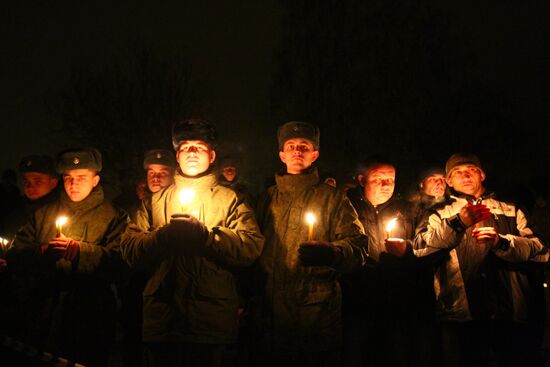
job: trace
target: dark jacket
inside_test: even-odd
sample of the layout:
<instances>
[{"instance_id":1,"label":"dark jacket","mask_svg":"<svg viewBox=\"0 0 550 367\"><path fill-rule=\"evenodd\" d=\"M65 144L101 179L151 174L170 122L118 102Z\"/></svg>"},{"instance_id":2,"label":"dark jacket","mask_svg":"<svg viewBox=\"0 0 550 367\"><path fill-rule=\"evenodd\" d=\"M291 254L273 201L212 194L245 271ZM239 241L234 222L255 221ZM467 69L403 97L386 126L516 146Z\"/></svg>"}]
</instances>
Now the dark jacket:
<instances>
[{"instance_id":1,"label":"dark jacket","mask_svg":"<svg viewBox=\"0 0 550 367\"><path fill-rule=\"evenodd\" d=\"M196 178L186 178L177 173L174 185L153 194L150 213L143 202L138 213L136 223L129 226L122 239L122 251L125 259L133 268L145 270L151 274L143 292L144 312L143 335L145 342L188 342L216 344L234 343L237 339L238 326L237 313L239 299L236 272L252 264L260 255L263 245L263 238L259 231L252 209L244 202L242 196L218 184L215 176L211 174ZM172 214L181 212L178 196L180 190L190 188L196 191L193 208L200 221L204 223L209 231L203 254L195 256L174 256L164 251L157 235L157 230L169 222ZM185 238L181 238L181 246L185 246Z\"/></svg>"}]
</instances>

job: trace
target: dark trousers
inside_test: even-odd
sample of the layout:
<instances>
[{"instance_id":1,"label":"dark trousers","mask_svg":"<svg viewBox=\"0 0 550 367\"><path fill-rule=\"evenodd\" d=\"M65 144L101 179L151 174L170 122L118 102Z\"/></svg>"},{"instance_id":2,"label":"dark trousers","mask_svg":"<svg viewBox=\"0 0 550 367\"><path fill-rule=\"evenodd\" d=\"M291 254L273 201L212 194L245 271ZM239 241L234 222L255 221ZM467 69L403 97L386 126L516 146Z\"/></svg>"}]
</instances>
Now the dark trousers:
<instances>
[{"instance_id":1,"label":"dark trousers","mask_svg":"<svg viewBox=\"0 0 550 367\"><path fill-rule=\"evenodd\" d=\"M442 365L446 367L459 367L464 366L475 367L480 366L484 367L491 366L542 366L542 361L536 340L536 335L528 325L506 321L472 321L468 322L440 322L442 361Z\"/></svg>"},{"instance_id":2,"label":"dark trousers","mask_svg":"<svg viewBox=\"0 0 550 367\"><path fill-rule=\"evenodd\" d=\"M218 344L204 344L176 342L165 343L145 343L144 348L144 361L143 365L146 367L221 367L225 366L225 362L226 346Z\"/></svg>"}]
</instances>

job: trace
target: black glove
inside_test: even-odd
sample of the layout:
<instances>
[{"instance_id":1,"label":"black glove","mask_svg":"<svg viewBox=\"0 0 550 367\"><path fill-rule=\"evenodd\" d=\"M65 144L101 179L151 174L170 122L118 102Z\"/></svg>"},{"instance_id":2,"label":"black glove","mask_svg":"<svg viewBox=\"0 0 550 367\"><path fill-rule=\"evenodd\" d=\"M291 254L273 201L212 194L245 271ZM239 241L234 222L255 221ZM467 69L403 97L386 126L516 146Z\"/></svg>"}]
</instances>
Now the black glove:
<instances>
[{"instance_id":1,"label":"black glove","mask_svg":"<svg viewBox=\"0 0 550 367\"><path fill-rule=\"evenodd\" d=\"M187 214L173 214L170 223L169 223L158 230L159 241L167 247L172 255L193 255L198 253L203 249L208 237L208 231L205 225L191 215Z\"/></svg>"},{"instance_id":2,"label":"black glove","mask_svg":"<svg viewBox=\"0 0 550 367\"><path fill-rule=\"evenodd\" d=\"M308 241L300 244L299 250L299 258L302 265L307 266L330 266L334 264L337 254L339 254L339 249L331 244L326 242L314 241Z\"/></svg>"}]
</instances>

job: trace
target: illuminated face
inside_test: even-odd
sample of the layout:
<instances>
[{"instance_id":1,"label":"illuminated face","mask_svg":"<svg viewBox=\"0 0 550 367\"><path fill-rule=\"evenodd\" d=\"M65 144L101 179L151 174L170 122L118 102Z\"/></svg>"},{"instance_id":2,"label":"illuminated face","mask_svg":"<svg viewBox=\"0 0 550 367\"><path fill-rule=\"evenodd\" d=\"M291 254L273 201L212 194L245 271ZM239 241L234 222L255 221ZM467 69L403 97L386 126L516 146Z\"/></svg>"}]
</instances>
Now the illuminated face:
<instances>
[{"instance_id":1,"label":"illuminated face","mask_svg":"<svg viewBox=\"0 0 550 367\"><path fill-rule=\"evenodd\" d=\"M421 185L422 191L427 195L439 198L444 196L446 185L445 176L442 174L434 174L424 179Z\"/></svg>"},{"instance_id":2,"label":"illuminated face","mask_svg":"<svg viewBox=\"0 0 550 367\"><path fill-rule=\"evenodd\" d=\"M23 185L24 195L30 200L36 200L48 194L56 187L58 180L48 175L43 173L33 172L23 173Z\"/></svg>"},{"instance_id":3,"label":"illuminated face","mask_svg":"<svg viewBox=\"0 0 550 367\"><path fill-rule=\"evenodd\" d=\"M484 172L476 166L471 164L462 164L464 165L459 165L452 169L447 178L447 184L458 192L467 194L478 198L483 194L484 190L482 183L485 178Z\"/></svg>"},{"instance_id":4,"label":"illuminated face","mask_svg":"<svg viewBox=\"0 0 550 367\"><path fill-rule=\"evenodd\" d=\"M64 172L63 176L64 188L71 201L75 202L79 202L85 199L98 184L100 180L100 176L94 170L86 169L75 169Z\"/></svg>"},{"instance_id":5,"label":"illuminated face","mask_svg":"<svg viewBox=\"0 0 550 367\"><path fill-rule=\"evenodd\" d=\"M214 161L216 156L215 151L211 149L207 143L197 140L185 141L181 144L177 153L177 160L183 174L189 176L196 176L206 171Z\"/></svg>"},{"instance_id":6,"label":"illuminated face","mask_svg":"<svg viewBox=\"0 0 550 367\"><path fill-rule=\"evenodd\" d=\"M319 156L319 151L315 150L313 145L309 140L298 138L296 139L290 139L285 142L283 146L283 151L279 152L279 156L281 160L287 166L287 173L292 174L299 174L310 167L316 161Z\"/></svg>"},{"instance_id":7,"label":"illuminated face","mask_svg":"<svg viewBox=\"0 0 550 367\"><path fill-rule=\"evenodd\" d=\"M230 166L226 167L224 167L222 171L222 174L224 177L228 182L232 182L235 178L237 174L237 170L236 167Z\"/></svg>"},{"instance_id":8,"label":"illuminated face","mask_svg":"<svg viewBox=\"0 0 550 367\"><path fill-rule=\"evenodd\" d=\"M392 197L395 186L395 176L396 172L394 167L390 165L380 165L372 168L368 171L366 175L359 175L358 177L360 181L364 186L364 194L371 204L375 206L385 203Z\"/></svg>"},{"instance_id":9,"label":"illuminated face","mask_svg":"<svg viewBox=\"0 0 550 367\"><path fill-rule=\"evenodd\" d=\"M173 181L173 172L172 168L164 165L156 164L152 164L147 167L147 185L150 191L154 193L170 185Z\"/></svg>"}]
</instances>

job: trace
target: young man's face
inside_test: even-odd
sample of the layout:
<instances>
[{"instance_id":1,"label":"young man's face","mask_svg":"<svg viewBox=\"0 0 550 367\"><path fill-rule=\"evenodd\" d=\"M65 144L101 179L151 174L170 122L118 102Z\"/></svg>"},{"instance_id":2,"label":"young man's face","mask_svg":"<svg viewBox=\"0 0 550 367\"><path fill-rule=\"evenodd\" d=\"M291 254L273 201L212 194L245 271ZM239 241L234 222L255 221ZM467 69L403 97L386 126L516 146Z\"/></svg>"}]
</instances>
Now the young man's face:
<instances>
[{"instance_id":1,"label":"young man's face","mask_svg":"<svg viewBox=\"0 0 550 367\"><path fill-rule=\"evenodd\" d=\"M159 164L152 164L147 167L147 185L150 191L154 193L168 186L172 183L173 177L173 169L167 166Z\"/></svg>"},{"instance_id":2,"label":"young man's face","mask_svg":"<svg viewBox=\"0 0 550 367\"><path fill-rule=\"evenodd\" d=\"M56 187L58 180L52 177L47 174L36 172L28 172L22 174L23 178L23 187L24 195L30 200L36 200L48 194Z\"/></svg>"},{"instance_id":3,"label":"young man's face","mask_svg":"<svg viewBox=\"0 0 550 367\"><path fill-rule=\"evenodd\" d=\"M94 170L86 169L76 169L65 171L63 175L63 181L65 190L72 202L79 202L87 198L93 189L93 188L97 186L100 180L100 176Z\"/></svg>"},{"instance_id":4,"label":"young man's face","mask_svg":"<svg viewBox=\"0 0 550 367\"><path fill-rule=\"evenodd\" d=\"M315 150L313 145L309 140L298 138L296 139L290 139L285 142L283 146L283 151L279 152L279 156L282 162L286 165L288 174L299 174L310 167L316 161L319 156L319 151Z\"/></svg>"},{"instance_id":5,"label":"young man's face","mask_svg":"<svg viewBox=\"0 0 550 367\"><path fill-rule=\"evenodd\" d=\"M477 198L483 194L484 190L482 183L485 179L485 175L481 169L475 165L469 164L464 164L453 168L447 178L447 184L458 192L473 196Z\"/></svg>"},{"instance_id":6,"label":"young man's face","mask_svg":"<svg viewBox=\"0 0 550 367\"><path fill-rule=\"evenodd\" d=\"M237 170L236 167L232 166L227 166L222 169L222 174L227 181L229 182L233 182L235 179L237 174Z\"/></svg>"},{"instance_id":7,"label":"young man's face","mask_svg":"<svg viewBox=\"0 0 550 367\"><path fill-rule=\"evenodd\" d=\"M183 174L189 176L196 176L206 171L214 161L216 156L215 151L205 142L198 140L191 141L186 141L181 144L177 153L177 160Z\"/></svg>"},{"instance_id":8,"label":"young man's face","mask_svg":"<svg viewBox=\"0 0 550 367\"><path fill-rule=\"evenodd\" d=\"M423 180L421 187L423 192L427 195L432 196L438 198L443 197L445 192L446 186L445 176L442 174L434 174Z\"/></svg>"},{"instance_id":9,"label":"young man's face","mask_svg":"<svg viewBox=\"0 0 550 367\"><path fill-rule=\"evenodd\" d=\"M369 169L366 175L358 175L359 180L364 187L364 195L372 205L376 206L385 203L392 197L395 186L395 179L396 171L394 167L390 165L380 165Z\"/></svg>"}]
</instances>

